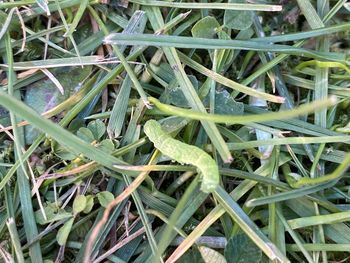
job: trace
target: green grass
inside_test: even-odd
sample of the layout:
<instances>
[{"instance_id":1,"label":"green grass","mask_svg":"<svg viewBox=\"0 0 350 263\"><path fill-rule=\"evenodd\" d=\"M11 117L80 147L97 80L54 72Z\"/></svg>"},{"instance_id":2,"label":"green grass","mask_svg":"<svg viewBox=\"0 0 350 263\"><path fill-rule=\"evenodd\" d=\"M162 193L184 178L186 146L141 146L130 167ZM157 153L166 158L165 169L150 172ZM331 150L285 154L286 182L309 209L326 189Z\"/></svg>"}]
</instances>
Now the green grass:
<instances>
[{"instance_id":1,"label":"green grass","mask_svg":"<svg viewBox=\"0 0 350 263\"><path fill-rule=\"evenodd\" d=\"M30 0L26 1L2 1L0 8L0 262L167 262L348 262L350 255L350 215L349 174L347 170L350 164L349 60L350 30L349 10L345 0L335 1L324 0L286 1L280 6L277 1L172 1L138 0L122 1ZM157 149L144 133L144 124L151 119L158 121L164 131L175 139L202 149L215 161L219 175L212 175L215 183L208 193L201 190L203 178L200 170L208 168L196 151L182 150L174 140L167 140ZM198 169L194 166L178 163L162 153L162 149L174 158L203 166Z\"/></svg>"}]
</instances>

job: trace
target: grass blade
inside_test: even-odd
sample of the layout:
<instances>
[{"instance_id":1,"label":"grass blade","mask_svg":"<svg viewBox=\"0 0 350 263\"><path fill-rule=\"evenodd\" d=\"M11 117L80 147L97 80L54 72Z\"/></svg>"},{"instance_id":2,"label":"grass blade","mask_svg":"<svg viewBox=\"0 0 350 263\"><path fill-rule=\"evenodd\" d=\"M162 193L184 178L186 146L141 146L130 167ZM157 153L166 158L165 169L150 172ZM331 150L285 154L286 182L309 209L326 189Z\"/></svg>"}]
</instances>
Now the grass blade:
<instances>
[{"instance_id":1,"label":"grass blade","mask_svg":"<svg viewBox=\"0 0 350 263\"><path fill-rule=\"evenodd\" d=\"M107 36L104 41L107 44L117 44L149 46L168 47L185 48L208 49L227 49L250 50L270 52L277 52L285 54L292 55L314 58L314 59L336 61L346 63L345 55L333 52L320 52L292 46L272 44L259 43L252 41L234 40L212 39L206 39L190 37L174 36L158 36L147 34L136 34L124 35L119 33L115 33Z\"/></svg>"},{"instance_id":2,"label":"grass blade","mask_svg":"<svg viewBox=\"0 0 350 263\"><path fill-rule=\"evenodd\" d=\"M272 260L277 260L280 262L290 262L271 242L251 220L244 212L239 206L226 191L219 186L214 193L215 196L223 207L240 227L254 242L265 254L267 256Z\"/></svg>"}]
</instances>

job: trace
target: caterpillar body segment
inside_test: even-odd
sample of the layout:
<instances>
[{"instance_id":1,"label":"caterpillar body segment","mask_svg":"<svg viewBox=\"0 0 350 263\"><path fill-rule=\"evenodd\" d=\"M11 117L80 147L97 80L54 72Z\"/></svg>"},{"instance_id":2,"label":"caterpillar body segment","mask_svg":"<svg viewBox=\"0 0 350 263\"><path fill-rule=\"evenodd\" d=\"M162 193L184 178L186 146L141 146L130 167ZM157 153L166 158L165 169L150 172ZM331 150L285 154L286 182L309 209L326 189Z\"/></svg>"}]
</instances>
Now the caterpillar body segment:
<instances>
[{"instance_id":1,"label":"caterpillar body segment","mask_svg":"<svg viewBox=\"0 0 350 263\"><path fill-rule=\"evenodd\" d=\"M214 159L208 154L201 149L195 146L189 145L173 138L162 130L161 126L156 120L150 120L146 122L144 127L144 131L147 136L157 149L161 151L165 155L178 162L184 164L190 164L196 166L198 170L202 175L202 179L201 190L207 193L213 192L219 183L219 172L218 167Z\"/></svg>"}]
</instances>

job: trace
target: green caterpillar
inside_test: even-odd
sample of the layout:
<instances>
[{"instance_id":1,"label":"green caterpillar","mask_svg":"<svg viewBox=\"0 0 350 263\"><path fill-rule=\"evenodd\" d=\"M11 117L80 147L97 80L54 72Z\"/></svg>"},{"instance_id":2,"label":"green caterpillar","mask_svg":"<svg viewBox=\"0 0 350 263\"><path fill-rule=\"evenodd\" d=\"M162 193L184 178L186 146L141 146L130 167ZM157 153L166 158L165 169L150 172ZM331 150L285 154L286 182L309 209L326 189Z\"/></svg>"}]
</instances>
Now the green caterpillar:
<instances>
[{"instance_id":1,"label":"green caterpillar","mask_svg":"<svg viewBox=\"0 0 350 263\"><path fill-rule=\"evenodd\" d=\"M147 136L154 144L154 146L164 154L175 160L180 163L195 165L202 176L202 180L201 189L203 192L210 193L215 190L219 183L219 172L218 167L215 161L205 152L199 148L191 145L186 144L177 140L173 138L162 130L161 126L156 120L150 120L146 122L144 127L144 131Z\"/></svg>"}]
</instances>

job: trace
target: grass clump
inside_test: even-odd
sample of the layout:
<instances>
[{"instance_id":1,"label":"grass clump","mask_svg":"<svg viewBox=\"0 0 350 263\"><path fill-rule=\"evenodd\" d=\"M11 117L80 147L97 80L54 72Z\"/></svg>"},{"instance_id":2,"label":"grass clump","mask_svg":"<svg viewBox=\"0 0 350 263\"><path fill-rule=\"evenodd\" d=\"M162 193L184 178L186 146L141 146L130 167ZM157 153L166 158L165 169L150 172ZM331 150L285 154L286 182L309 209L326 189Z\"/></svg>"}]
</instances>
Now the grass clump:
<instances>
[{"instance_id":1,"label":"grass clump","mask_svg":"<svg viewBox=\"0 0 350 263\"><path fill-rule=\"evenodd\" d=\"M0 125L0 262L257 262L347 262L350 256L349 197L349 95L349 5L344 1L317 0L313 1L172 1L44 1L3 1L0 5Z\"/></svg>"}]
</instances>

